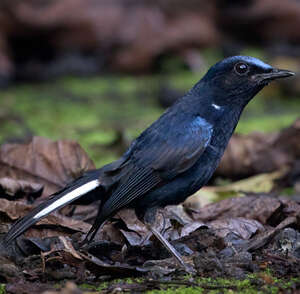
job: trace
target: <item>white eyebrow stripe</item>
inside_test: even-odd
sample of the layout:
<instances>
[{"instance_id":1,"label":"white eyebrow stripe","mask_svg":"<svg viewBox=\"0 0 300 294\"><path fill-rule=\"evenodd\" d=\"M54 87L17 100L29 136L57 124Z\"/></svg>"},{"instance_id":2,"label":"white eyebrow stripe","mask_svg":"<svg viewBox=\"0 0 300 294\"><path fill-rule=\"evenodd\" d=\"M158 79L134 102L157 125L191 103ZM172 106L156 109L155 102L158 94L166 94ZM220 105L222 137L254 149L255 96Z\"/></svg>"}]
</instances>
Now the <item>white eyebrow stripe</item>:
<instances>
[{"instance_id":1,"label":"white eyebrow stripe","mask_svg":"<svg viewBox=\"0 0 300 294\"><path fill-rule=\"evenodd\" d=\"M218 105L213 103L212 106L213 107L217 110L220 110L221 108L222 107Z\"/></svg>"},{"instance_id":2,"label":"white eyebrow stripe","mask_svg":"<svg viewBox=\"0 0 300 294\"><path fill-rule=\"evenodd\" d=\"M37 219L38 219L48 214L63 205L65 205L69 202L70 202L91 191L98 187L100 184L99 180L93 180L79 187L63 196L39 212L32 218Z\"/></svg>"}]
</instances>

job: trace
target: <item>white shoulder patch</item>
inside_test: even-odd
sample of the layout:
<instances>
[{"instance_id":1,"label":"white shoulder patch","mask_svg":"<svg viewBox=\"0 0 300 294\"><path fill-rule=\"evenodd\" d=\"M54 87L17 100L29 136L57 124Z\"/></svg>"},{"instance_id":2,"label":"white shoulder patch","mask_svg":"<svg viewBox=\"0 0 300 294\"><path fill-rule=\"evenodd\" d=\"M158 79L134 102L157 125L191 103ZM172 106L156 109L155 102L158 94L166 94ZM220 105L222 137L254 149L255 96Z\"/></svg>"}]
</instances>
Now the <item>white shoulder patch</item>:
<instances>
[{"instance_id":1,"label":"white shoulder patch","mask_svg":"<svg viewBox=\"0 0 300 294\"><path fill-rule=\"evenodd\" d=\"M213 107L217 110L220 110L221 108L222 107L218 105L213 103L212 106Z\"/></svg>"}]
</instances>

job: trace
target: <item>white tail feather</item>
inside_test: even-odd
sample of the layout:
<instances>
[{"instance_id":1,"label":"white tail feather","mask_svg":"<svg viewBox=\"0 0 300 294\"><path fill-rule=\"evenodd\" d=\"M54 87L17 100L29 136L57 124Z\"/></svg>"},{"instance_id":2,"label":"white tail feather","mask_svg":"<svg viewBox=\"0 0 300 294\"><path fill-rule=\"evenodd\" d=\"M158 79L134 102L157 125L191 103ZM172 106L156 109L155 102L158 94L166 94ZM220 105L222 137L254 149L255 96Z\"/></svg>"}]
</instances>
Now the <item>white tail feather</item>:
<instances>
[{"instance_id":1,"label":"white tail feather","mask_svg":"<svg viewBox=\"0 0 300 294\"><path fill-rule=\"evenodd\" d=\"M66 204L69 202L73 201L83 195L93 190L99 186L100 184L99 180L98 179L89 182L83 185L68 193L47 207L42 210L33 217L34 219L38 219L50 213L55 210L61 206Z\"/></svg>"}]
</instances>

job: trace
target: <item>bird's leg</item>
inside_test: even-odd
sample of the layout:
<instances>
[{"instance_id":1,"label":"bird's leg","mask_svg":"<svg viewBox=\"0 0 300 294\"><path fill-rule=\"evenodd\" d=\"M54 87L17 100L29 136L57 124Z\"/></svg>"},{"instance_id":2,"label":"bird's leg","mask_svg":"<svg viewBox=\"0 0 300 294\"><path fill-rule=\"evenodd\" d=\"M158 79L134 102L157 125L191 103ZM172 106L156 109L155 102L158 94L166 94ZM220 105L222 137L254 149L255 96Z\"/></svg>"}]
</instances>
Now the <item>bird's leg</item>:
<instances>
[{"instance_id":1,"label":"bird's leg","mask_svg":"<svg viewBox=\"0 0 300 294\"><path fill-rule=\"evenodd\" d=\"M97 216L91 228L87 234L85 238L81 243L79 246L82 247L85 245L89 244L94 238L99 229L104 225L105 219L106 218L101 217L101 209L99 209L98 212Z\"/></svg>"},{"instance_id":2,"label":"bird's leg","mask_svg":"<svg viewBox=\"0 0 300 294\"><path fill-rule=\"evenodd\" d=\"M148 240L149 240L152 235L152 233L148 227L147 225L147 227L149 231L145 237L144 237L140 243L140 246L144 246Z\"/></svg>"},{"instance_id":3,"label":"bird's leg","mask_svg":"<svg viewBox=\"0 0 300 294\"><path fill-rule=\"evenodd\" d=\"M160 231L163 235L166 230L166 221L165 216L163 210L161 210L159 211L162 217L163 224L162 225L162 229Z\"/></svg>"},{"instance_id":4,"label":"bird's leg","mask_svg":"<svg viewBox=\"0 0 300 294\"><path fill-rule=\"evenodd\" d=\"M169 242L169 241L165 239L161 233L153 226L155 222L156 213L156 209L148 209L145 213L143 219L144 219L144 223L147 227L153 234L163 245L175 258L179 265L183 267L187 272L191 272L191 271L185 262L183 261L182 257L177 251Z\"/></svg>"},{"instance_id":5,"label":"bird's leg","mask_svg":"<svg viewBox=\"0 0 300 294\"><path fill-rule=\"evenodd\" d=\"M149 226L146 225L146 226L149 231L142 241L141 241L140 245L143 246L150 238L154 233L153 233L149 227ZM164 234L166 227L166 221L162 210L159 211L161 214L163 222L162 228L163 229L159 230L161 234ZM145 221L144 223L146 224Z\"/></svg>"},{"instance_id":6,"label":"bird's leg","mask_svg":"<svg viewBox=\"0 0 300 294\"><path fill-rule=\"evenodd\" d=\"M164 246L175 258L179 264L185 268L186 268L186 266L182 258L182 257L176 250L168 241L168 240L164 238L158 230L150 225L146 224L147 227L153 234Z\"/></svg>"}]
</instances>

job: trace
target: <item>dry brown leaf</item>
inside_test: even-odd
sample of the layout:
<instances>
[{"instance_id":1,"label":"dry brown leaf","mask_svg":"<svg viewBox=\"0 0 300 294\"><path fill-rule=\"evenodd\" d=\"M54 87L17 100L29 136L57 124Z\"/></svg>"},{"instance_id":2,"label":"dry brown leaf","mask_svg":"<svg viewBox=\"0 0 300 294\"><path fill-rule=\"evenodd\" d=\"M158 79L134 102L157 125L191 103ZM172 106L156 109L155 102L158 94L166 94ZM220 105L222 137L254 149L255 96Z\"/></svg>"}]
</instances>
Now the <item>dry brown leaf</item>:
<instances>
[{"instance_id":1,"label":"dry brown leaf","mask_svg":"<svg viewBox=\"0 0 300 294\"><path fill-rule=\"evenodd\" d=\"M61 210L61 213L64 215L70 215L75 218L82 221L87 222L91 222L96 218L99 206L99 204L98 202L94 202L88 205L69 205L65 207Z\"/></svg>"},{"instance_id":2,"label":"dry brown leaf","mask_svg":"<svg viewBox=\"0 0 300 294\"><path fill-rule=\"evenodd\" d=\"M194 219L205 221L212 221L218 219L222 219L234 217L243 217L249 219L253 219L258 221L263 224L267 224L268 221L271 217L282 205L281 201L275 198L266 195L260 196L248 196L236 198L230 198L214 203L205 206L201 208L196 212L192 212Z\"/></svg>"},{"instance_id":3,"label":"dry brown leaf","mask_svg":"<svg viewBox=\"0 0 300 294\"><path fill-rule=\"evenodd\" d=\"M19 195L38 195L42 193L43 189L43 185L38 183L29 182L29 181L20 180L4 177L5 178L0 178L0 197L2 196L2 192L6 195L12 196Z\"/></svg>"},{"instance_id":4,"label":"dry brown leaf","mask_svg":"<svg viewBox=\"0 0 300 294\"><path fill-rule=\"evenodd\" d=\"M187 236L191 233L202 227L208 227L205 224L199 221L194 221L190 223L185 225L181 230L180 234L180 238Z\"/></svg>"},{"instance_id":5,"label":"dry brown leaf","mask_svg":"<svg viewBox=\"0 0 300 294\"><path fill-rule=\"evenodd\" d=\"M262 247L270 241L278 232L287 227L289 227L295 224L296 224L296 217L292 216L288 217L281 222L274 228L258 235L251 239L247 247L247 250L251 251L256 250Z\"/></svg>"},{"instance_id":6,"label":"dry brown leaf","mask_svg":"<svg viewBox=\"0 0 300 294\"><path fill-rule=\"evenodd\" d=\"M234 233L235 235L240 237L246 240L251 238L252 236L258 232L264 232L265 230L262 224L255 220L248 219L240 217L240 218L217 219L209 223L209 226L213 228L215 231L216 235L217 235L223 238L227 236L230 233Z\"/></svg>"},{"instance_id":7,"label":"dry brown leaf","mask_svg":"<svg viewBox=\"0 0 300 294\"><path fill-rule=\"evenodd\" d=\"M95 240L106 240L119 244L124 244L125 240L124 237L126 238L122 233L114 224L109 221L108 220L98 232L95 237Z\"/></svg>"},{"instance_id":8,"label":"dry brown leaf","mask_svg":"<svg viewBox=\"0 0 300 294\"><path fill-rule=\"evenodd\" d=\"M95 266L100 273L104 273L106 274L109 270L110 274L115 273L120 273L127 276L138 273L139 272L146 272L147 270L140 267L131 266L127 264L123 263L118 263L111 265L88 253L83 253L83 251L80 255L89 265L95 268Z\"/></svg>"},{"instance_id":9,"label":"dry brown leaf","mask_svg":"<svg viewBox=\"0 0 300 294\"><path fill-rule=\"evenodd\" d=\"M129 243L132 246L141 245L142 243L147 244L148 244L148 240L151 235L151 234L144 224L138 219L133 209L123 209L117 213L116 217L121 219L124 223L126 225L127 229L120 229L120 231Z\"/></svg>"},{"instance_id":10,"label":"dry brown leaf","mask_svg":"<svg viewBox=\"0 0 300 294\"><path fill-rule=\"evenodd\" d=\"M283 213L284 217L296 217L297 221L297 225L299 229L300 227L300 204L287 197L279 197L280 200L283 205Z\"/></svg>"},{"instance_id":11,"label":"dry brown leaf","mask_svg":"<svg viewBox=\"0 0 300 294\"><path fill-rule=\"evenodd\" d=\"M135 232L139 235L141 236L145 236L149 232L147 228L145 226L137 217L133 209L123 209L117 213L117 216L121 219L123 220L129 230Z\"/></svg>"},{"instance_id":12,"label":"dry brown leaf","mask_svg":"<svg viewBox=\"0 0 300 294\"><path fill-rule=\"evenodd\" d=\"M300 158L300 119L297 119L291 126L277 133L271 134L254 133L247 135L243 135L235 134L231 139L222 158L220 165L215 174L221 176L228 178L244 178L252 175L271 172L276 170L280 170L284 166L289 166L295 161Z\"/></svg>"},{"instance_id":13,"label":"dry brown leaf","mask_svg":"<svg viewBox=\"0 0 300 294\"><path fill-rule=\"evenodd\" d=\"M24 216L32 210L32 205L26 204L24 202L20 201L10 201L6 199L0 199L0 211L3 215L4 214L14 221Z\"/></svg>"},{"instance_id":14,"label":"dry brown leaf","mask_svg":"<svg viewBox=\"0 0 300 294\"><path fill-rule=\"evenodd\" d=\"M86 171L95 168L93 163L77 142L66 140L54 141L40 137L33 137L29 143L19 144L5 144L0 147L0 177L7 177L13 179L27 181L39 184L44 186L43 196L47 196L64 187L67 183L76 178Z\"/></svg>"},{"instance_id":15,"label":"dry brown leaf","mask_svg":"<svg viewBox=\"0 0 300 294\"><path fill-rule=\"evenodd\" d=\"M68 217L61 215L58 213L53 213L44 218L37 223L37 225L54 225L59 228L64 228L69 229L73 231L83 232L84 233L88 232L91 227L91 225L87 223Z\"/></svg>"},{"instance_id":16,"label":"dry brown leaf","mask_svg":"<svg viewBox=\"0 0 300 294\"><path fill-rule=\"evenodd\" d=\"M35 227L28 230L25 234L28 237L48 237L52 236L65 235L70 235L71 233L78 232L86 233L90 229L91 225L82 221L72 218L64 216L58 213L54 213L49 215L37 223ZM8 217L13 220L16 220L26 215L28 212L32 210L32 205L26 204L21 201L10 201L6 199L0 199L0 212ZM40 227L41 225L47 225L47 229ZM35 228L39 227L41 228L38 230ZM53 226L51 229L49 225Z\"/></svg>"}]
</instances>

